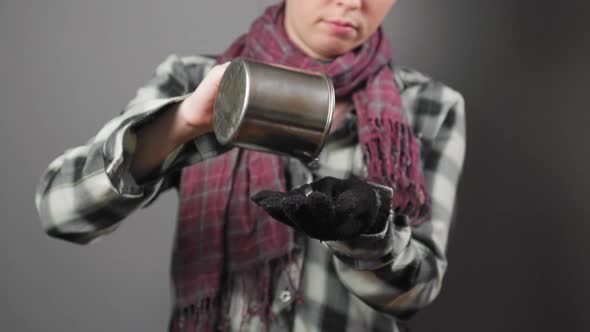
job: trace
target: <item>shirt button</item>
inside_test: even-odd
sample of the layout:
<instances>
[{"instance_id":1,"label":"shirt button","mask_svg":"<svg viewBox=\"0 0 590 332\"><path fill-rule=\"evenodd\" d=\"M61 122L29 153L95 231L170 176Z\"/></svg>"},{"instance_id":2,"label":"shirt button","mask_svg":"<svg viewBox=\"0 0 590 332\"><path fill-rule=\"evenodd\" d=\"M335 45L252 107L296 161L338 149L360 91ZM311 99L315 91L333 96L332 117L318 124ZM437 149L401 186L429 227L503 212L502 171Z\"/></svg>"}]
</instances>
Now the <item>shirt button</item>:
<instances>
[{"instance_id":1,"label":"shirt button","mask_svg":"<svg viewBox=\"0 0 590 332\"><path fill-rule=\"evenodd\" d=\"M291 301L292 297L291 293L289 291L285 290L280 293L279 297L281 301L286 303L290 301Z\"/></svg>"}]
</instances>

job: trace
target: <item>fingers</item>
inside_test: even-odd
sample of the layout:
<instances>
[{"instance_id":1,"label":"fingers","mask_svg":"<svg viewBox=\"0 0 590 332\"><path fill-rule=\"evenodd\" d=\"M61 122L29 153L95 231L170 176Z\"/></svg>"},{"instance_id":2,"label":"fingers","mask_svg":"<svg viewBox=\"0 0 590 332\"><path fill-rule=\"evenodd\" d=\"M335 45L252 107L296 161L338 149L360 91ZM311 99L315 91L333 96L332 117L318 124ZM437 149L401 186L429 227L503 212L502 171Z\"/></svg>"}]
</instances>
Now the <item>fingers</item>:
<instances>
[{"instance_id":1,"label":"fingers","mask_svg":"<svg viewBox=\"0 0 590 332\"><path fill-rule=\"evenodd\" d=\"M313 192L307 196L301 195L288 196L283 202L283 210L286 216L304 232L311 237L323 240L328 239L333 235L333 223L335 214L333 205L330 197L319 192Z\"/></svg>"},{"instance_id":2,"label":"fingers","mask_svg":"<svg viewBox=\"0 0 590 332\"><path fill-rule=\"evenodd\" d=\"M282 202L282 209L288 218L296 221L301 220L305 220L308 212L301 209L304 204L305 196L301 194L296 194L288 197Z\"/></svg>"},{"instance_id":3,"label":"fingers","mask_svg":"<svg viewBox=\"0 0 590 332\"><path fill-rule=\"evenodd\" d=\"M206 75L195 91L201 95L202 95L203 100L213 101L217 93L220 83L225 72L225 71L231 62L226 62L226 63L213 66L209 72Z\"/></svg>"},{"instance_id":4,"label":"fingers","mask_svg":"<svg viewBox=\"0 0 590 332\"><path fill-rule=\"evenodd\" d=\"M344 192L348 190L354 189L358 187L370 187L367 183L354 176L348 179L344 180L328 176L320 179L312 183L311 185L314 190L321 192L325 194L334 199L340 195Z\"/></svg>"},{"instance_id":5,"label":"fingers","mask_svg":"<svg viewBox=\"0 0 590 332\"><path fill-rule=\"evenodd\" d=\"M259 203L264 200L269 199L281 198L285 197L286 194L281 192L277 192L268 190L264 190L257 193L250 198L256 203L260 205Z\"/></svg>"},{"instance_id":6,"label":"fingers","mask_svg":"<svg viewBox=\"0 0 590 332\"><path fill-rule=\"evenodd\" d=\"M356 186L342 193L335 201L335 207L336 217L338 221L338 231L343 238L351 237L365 232L372 227L376 220L378 211L377 194L373 189L368 186Z\"/></svg>"},{"instance_id":7,"label":"fingers","mask_svg":"<svg viewBox=\"0 0 590 332\"><path fill-rule=\"evenodd\" d=\"M336 197L347 188L345 180L338 179L333 177L324 177L316 181L311 184L313 189L313 190L321 192L330 197L334 198Z\"/></svg>"},{"instance_id":8,"label":"fingers","mask_svg":"<svg viewBox=\"0 0 590 332\"><path fill-rule=\"evenodd\" d=\"M326 177L306 186L301 187L286 193L269 191L262 191L252 196L252 200L266 211L271 216L281 222L305 233L311 237L323 240L329 240L348 239L366 232L376 221L379 208L377 193L371 185L357 179L342 180L330 177Z\"/></svg>"},{"instance_id":9,"label":"fingers","mask_svg":"<svg viewBox=\"0 0 590 332\"><path fill-rule=\"evenodd\" d=\"M285 198L283 202L283 208L287 216L300 224L311 223L317 224L315 221L327 222L333 219L335 214L332 202L330 198L322 193L318 192L313 192L308 196L300 195L296 195Z\"/></svg>"},{"instance_id":10,"label":"fingers","mask_svg":"<svg viewBox=\"0 0 590 332\"><path fill-rule=\"evenodd\" d=\"M312 186L310 184L306 184L289 191L290 196L291 195L300 194L305 196L306 195L313 190Z\"/></svg>"},{"instance_id":11,"label":"fingers","mask_svg":"<svg viewBox=\"0 0 590 332\"><path fill-rule=\"evenodd\" d=\"M254 202L265 210L265 212L275 219L289 226L294 226L290 221L283 211L282 202L286 194L281 192L277 192L266 190L258 193L252 196L251 198Z\"/></svg>"},{"instance_id":12,"label":"fingers","mask_svg":"<svg viewBox=\"0 0 590 332\"><path fill-rule=\"evenodd\" d=\"M231 63L232 62L228 61L227 62L213 66L212 68L207 75L205 79L207 79L212 80L217 87L218 87L221 80L225 71L227 68Z\"/></svg>"},{"instance_id":13,"label":"fingers","mask_svg":"<svg viewBox=\"0 0 590 332\"><path fill-rule=\"evenodd\" d=\"M342 218L359 217L361 216L366 217L370 217L370 212L376 211L378 207L376 193L372 188L363 187L359 187L343 192L334 202L337 216Z\"/></svg>"},{"instance_id":14,"label":"fingers","mask_svg":"<svg viewBox=\"0 0 590 332\"><path fill-rule=\"evenodd\" d=\"M214 103L222 77L229 63L214 66L207 74L192 93L183 101L178 109L178 111L182 119L189 125L193 127L203 127L209 131L213 129L213 123Z\"/></svg>"}]
</instances>

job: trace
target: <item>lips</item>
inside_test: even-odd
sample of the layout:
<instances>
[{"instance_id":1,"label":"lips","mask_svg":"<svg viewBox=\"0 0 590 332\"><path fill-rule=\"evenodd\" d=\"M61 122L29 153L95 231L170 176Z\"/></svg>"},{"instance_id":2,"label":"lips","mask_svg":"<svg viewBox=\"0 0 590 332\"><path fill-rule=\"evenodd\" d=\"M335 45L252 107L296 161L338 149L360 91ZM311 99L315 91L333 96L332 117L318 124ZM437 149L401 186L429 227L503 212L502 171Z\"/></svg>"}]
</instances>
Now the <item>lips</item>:
<instances>
[{"instance_id":1,"label":"lips","mask_svg":"<svg viewBox=\"0 0 590 332\"><path fill-rule=\"evenodd\" d=\"M331 34L341 37L348 38L355 36L358 32L358 27L350 21L338 20L323 20L323 22L328 28Z\"/></svg>"},{"instance_id":2,"label":"lips","mask_svg":"<svg viewBox=\"0 0 590 332\"><path fill-rule=\"evenodd\" d=\"M326 20L327 23L335 25L341 27L357 29L357 26L351 22L350 21L340 20Z\"/></svg>"}]
</instances>

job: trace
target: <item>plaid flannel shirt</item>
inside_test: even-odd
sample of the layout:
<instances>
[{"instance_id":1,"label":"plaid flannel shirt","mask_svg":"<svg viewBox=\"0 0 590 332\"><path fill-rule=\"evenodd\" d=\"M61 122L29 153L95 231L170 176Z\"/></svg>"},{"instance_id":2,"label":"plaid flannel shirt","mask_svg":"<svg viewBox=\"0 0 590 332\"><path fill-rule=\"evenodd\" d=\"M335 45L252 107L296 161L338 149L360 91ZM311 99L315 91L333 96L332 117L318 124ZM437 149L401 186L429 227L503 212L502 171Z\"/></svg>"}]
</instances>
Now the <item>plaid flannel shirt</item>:
<instances>
[{"instance_id":1,"label":"plaid flannel shirt","mask_svg":"<svg viewBox=\"0 0 590 332\"><path fill-rule=\"evenodd\" d=\"M421 147L421 158L427 188L432 196L432 214L430 219L418 226L410 226L392 214L380 233L362 236L347 242L321 242L302 236L297 237L305 249L298 257L302 270L288 265L275 286L271 310L277 315L270 328L274 331L399 331L402 321L435 299L440 290L447 265L446 248L452 221L456 189L461 174L465 150L465 118L463 96L450 88L414 70L394 67L395 77L407 116ZM87 144L68 150L50 164L40 180L36 194L36 204L44 229L50 236L80 244L91 243L114 231L125 217L137 209L148 205L162 192L179 184L182 167L216 156L225 151L210 133L176 148L145 183L138 184L130 174L129 169L134 151L136 139L133 129L138 125L154 118L163 110L177 105L193 91L214 64L214 59L200 56L179 57L172 54L158 67L152 80L140 89L121 114L106 124ZM331 176L345 178L353 174L362 176L366 172L358 144L349 140L336 140L331 144L327 144L320 157L320 168L315 171L315 176ZM309 182L312 174L307 168L290 165L291 176L300 175L293 183ZM233 293L232 311L240 312L240 288ZM247 324L247 330L260 330L260 322L254 319ZM241 322L236 318L232 323L232 330L240 328ZM294 285L286 281L289 274L299 281ZM301 301L294 300L299 293Z\"/></svg>"}]
</instances>

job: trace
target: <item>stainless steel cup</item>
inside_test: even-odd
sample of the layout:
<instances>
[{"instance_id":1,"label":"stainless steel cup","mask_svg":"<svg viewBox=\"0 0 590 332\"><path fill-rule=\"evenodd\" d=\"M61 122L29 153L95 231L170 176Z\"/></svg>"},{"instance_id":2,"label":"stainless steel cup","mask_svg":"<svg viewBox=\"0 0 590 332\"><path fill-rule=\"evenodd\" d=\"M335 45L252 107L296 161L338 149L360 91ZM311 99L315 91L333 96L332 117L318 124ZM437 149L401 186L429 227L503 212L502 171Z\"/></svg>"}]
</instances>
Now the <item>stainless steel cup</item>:
<instances>
[{"instance_id":1,"label":"stainless steel cup","mask_svg":"<svg viewBox=\"0 0 590 332\"><path fill-rule=\"evenodd\" d=\"M335 105L335 94L332 82L325 74L311 72L283 66L265 64L255 61L237 58L227 68L220 83L214 106L214 131L218 141L225 145L229 144L251 149L289 155L311 162L320 152L329 132Z\"/></svg>"}]
</instances>

